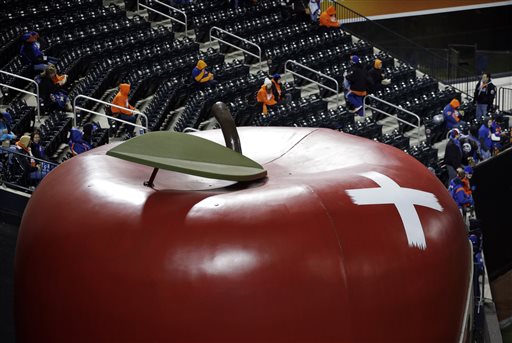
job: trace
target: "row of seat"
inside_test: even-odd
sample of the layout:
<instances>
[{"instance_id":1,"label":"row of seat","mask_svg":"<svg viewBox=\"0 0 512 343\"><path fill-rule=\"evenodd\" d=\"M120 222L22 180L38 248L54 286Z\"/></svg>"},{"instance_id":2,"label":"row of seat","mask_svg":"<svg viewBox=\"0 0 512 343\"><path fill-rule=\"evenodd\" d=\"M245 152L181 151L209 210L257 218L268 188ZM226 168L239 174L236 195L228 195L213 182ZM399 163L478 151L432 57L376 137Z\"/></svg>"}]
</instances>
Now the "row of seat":
<instances>
[{"instance_id":1,"label":"row of seat","mask_svg":"<svg viewBox=\"0 0 512 343\"><path fill-rule=\"evenodd\" d=\"M19 137L30 130L34 123L35 119L36 111L34 107L28 106L25 100L21 99L17 99L11 102L6 110L11 116L12 120L10 124L10 128L13 133Z\"/></svg>"},{"instance_id":2,"label":"row of seat","mask_svg":"<svg viewBox=\"0 0 512 343\"><path fill-rule=\"evenodd\" d=\"M68 139L69 133L72 127L72 119L64 113L60 111L56 111L49 114L48 118L40 125L39 129L41 133L41 144L43 147L47 156L50 158L56 153L62 143L66 143Z\"/></svg>"}]
</instances>

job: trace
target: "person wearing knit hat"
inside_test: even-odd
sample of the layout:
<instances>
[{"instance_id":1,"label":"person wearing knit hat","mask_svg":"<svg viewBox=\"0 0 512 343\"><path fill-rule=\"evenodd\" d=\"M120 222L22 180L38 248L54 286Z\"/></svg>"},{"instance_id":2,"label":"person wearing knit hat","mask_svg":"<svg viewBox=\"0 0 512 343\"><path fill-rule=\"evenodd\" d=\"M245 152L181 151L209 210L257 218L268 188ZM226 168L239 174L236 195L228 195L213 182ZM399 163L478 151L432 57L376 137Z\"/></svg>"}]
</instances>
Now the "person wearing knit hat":
<instances>
[{"instance_id":1,"label":"person wearing knit hat","mask_svg":"<svg viewBox=\"0 0 512 343\"><path fill-rule=\"evenodd\" d=\"M392 80L388 79L384 79L384 75L382 72L382 61L379 59L375 59L373 67L368 71L369 81L370 81L369 90L370 93L374 93L380 90L385 86L390 84Z\"/></svg>"},{"instance_id":2,"label":"person wearing knit hat","mask_svg":"<svg viewBox=\"0 0 512 343\"><path fill-rule=\"evenodd\" d=\"M40 49L40 45L38 41L39 37L38 33L33 31L24 33L21 38L22 44L19 52L19 56L22 62L26 65L32 65L33 71L41 71L45 69L48 64L57 64L60 59L49 56L44 55Z\"/></svg>"},{"instance_id":3,"label":"person wearing knit hat","mask_svg":"<svg viewBox=\"0 0 512 343\"><path fill-rule=\"evenodd\" d=\"M344 74L345 78L344 83L346 90L345 96L348 103L349 107L353 108L352 112L356 113L360 116L364 116L363 105L363 100L367 93L369 84L369 80L368 73L361 63L359 57L355 55L350 56L351 65L350 70Z\"/></svg>"},{"instance_id":4,"label":"person wearing knit hat","mask_svg":"<svg viewBox=\"0 0 512 343\"><path fill-rule=\"evenodd\" d=\"M277 102L272 91L272 82L269 78L265 78L264 83L261 87L257 94L257 102L261 104L262 107L261 112L263 116L267 117L268 115L268 108L269 106L273 106L277 104Z\"/></svg>"},{"instance_id":5,"label":"person wearing knit hat","mask_svg":"<svg viewBox=\"0 0 512 343\"><path fill-rule=\"evenodd\" d=\"M448 172L449 180L453 179L457 174L457 169L462 167L462 151L461 144L459 140L460 136L460 133L458 129L453 129L448 133L449 139L445 149L444 162L446 166Z\"/></svg>"},{"instance_id":6,"label":"person wearing knit hat","mask_svg":"<svg viewBox=\"0 0 512 343\"><path fill-rule=\"evenodd\" d=\"M277 102L281 102L283 100L284 96L284 89L281 82L280 83L281 75L277 73L276 73L272 75L272 81L271 79L272 85L272 90L274 97Z\"/></svg>"},{"instance_id":7,"label":"person wearing knit hat","mask_svg":"<svg viewBox=\"0 0 512 343\"><path fill-rule=\"evenodd\" d=\"M319 22L320 26L324 27L333 28L339 28L341 25L341 20L338 21L336 17L336 10L334 6L330 5L326 10L320 14Z\"/></svg>"},{"instance_id":8,"label":"person wearing knit hat","mask_svg":"<svg viewBox=\"0 0 512 343\"><path fill-rule=\"evenodd\" d=\"M444 120L447 126L447 129L450 130L454 128L458 128L460 125L464 123L465 122L461 121L462 117L462 113L459 112L458 109L460 107L460 103L458 99L454 99L444 108L443 112Z\"/></svg>"}]
</instances>

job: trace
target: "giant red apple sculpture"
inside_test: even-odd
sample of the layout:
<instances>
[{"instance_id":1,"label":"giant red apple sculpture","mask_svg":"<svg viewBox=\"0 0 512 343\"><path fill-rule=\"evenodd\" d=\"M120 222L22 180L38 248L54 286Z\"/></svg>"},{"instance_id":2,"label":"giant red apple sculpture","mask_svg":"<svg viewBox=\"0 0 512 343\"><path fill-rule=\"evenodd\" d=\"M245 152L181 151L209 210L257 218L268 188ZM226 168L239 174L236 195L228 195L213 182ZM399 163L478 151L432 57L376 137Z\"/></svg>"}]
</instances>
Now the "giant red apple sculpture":
<instances>
[{"instance_id":1,"label":"giant red apple sculpture","mask_svg":"<svg viewBox=\"0 0 512 343\"><path fill-rule=\"evenodd\" d=\"M471 261L469 248L459 211L442 184L416 160L397 149L365 139L329 130L305 128L241 128L240 135L244 154L264 166L268 176L257 181L240 183L209 179L168 171L160 171L152 188L143 185L153 168L105 155L112 146L105 146L71 159L47 176L34 194L26 210L20 230L16 259L15 306L18 342L458 342L467 322ZM223 137L218 129L196 134L220 143Z\"/></svg>"}]
</instances>

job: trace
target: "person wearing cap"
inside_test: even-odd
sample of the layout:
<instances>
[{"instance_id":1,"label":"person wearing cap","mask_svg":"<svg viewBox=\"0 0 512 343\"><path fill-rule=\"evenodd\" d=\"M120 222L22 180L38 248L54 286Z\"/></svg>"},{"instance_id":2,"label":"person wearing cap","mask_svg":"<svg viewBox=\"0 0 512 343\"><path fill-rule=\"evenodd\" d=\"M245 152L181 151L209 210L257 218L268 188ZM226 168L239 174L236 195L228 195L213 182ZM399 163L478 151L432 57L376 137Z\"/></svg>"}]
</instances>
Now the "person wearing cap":
<instances>
[{"instance_id":1,"label":"person wearing cap","mask_svg":"<svg viewBox=\"0 0 512 343\"><path fill-rule=\"evenodd\" d=\"M368 84L368 75L367 71L363 67L360 60L358 56L354 55L350 57L351 67L349 72L344 74L346 82L344 82L345 87L349 87L345 94L347 100L353 108L353 112L358 114L360 116L364 116L363 109L363 104L364 98L367 94Z\"/></svg>"},{"instance_id":2,"label":"person wearing cap","mask_svg":"<svg viewBox=\"0 0 512 343\"><path fill-rule=\"evenodd\" d=\"M281 75L277 73L273 75L271 80L272 84L272 90L274 97L274 98L277 102L281 102L283 100L284 96L284 91L281 81L280 83Z\"/></svg>"},{"instance_id":3,"label":"person wearing cap","mask_svg":"<svg viewBox=\"0 0 512 343\"><path fill-rule=\"evenodd\" d=\"M319 19L319 23L321 27L335 28L339 28L341 25L341 20L337 20L336 15L336 11L335 7L331 4L325 11L321 13Z\"/></svg>"},{"instance_id":4,"label":"person wearing cap","mask_svg":"<svg viewBox=\"0 0 512 343\"><path fill-rule=\"evenodd\" d=\"M213 81L214 76L213 73L207 71L206 69L207 65L205 61L200 59L197 63L196 67L192 70L192 77L194 80L198 85L214 84L218 83L214 80Z\"/></svg>"},{"instance_id":5,"label":"person wearing cap","mask_svg":"<svg viewBox=\"0 0 512 343\"><path fill-rule=\"evenodd\" d=\"M369 90L370 93L374 93L380 90L385 86L390 84L392 80L388 79L384 79L384 75L382 72L382 61L379 59L375 59L374 63L373 65L368 72L369 80L370 81Z\"/></svg>"},{"instance_id":6,"label":"person wearing cap","mask_svg":"<svg viewBox=\"0 0 512 343\"><path fill-rule=\"evenodd\" d=\"M445 149L444 162L447 168L448 174L448 179L450 180L457 176L456 170L461 167L462 157L462 153L460 141L459 142L460 133L458 129L452 129L449 133L449 140L447 144Z\"/></svg>"},{"instance_id":7,"label":"person wearing cap","mask_svg":"<svg viewBox=\"0 0 512 343\"><path fill-rule=\"evenodd\" d=\"M20 48L19 55L23 63L27 65L32 65L34 71L44 71L48 64L54 64L58 63L59 59L52 57L44 55L40 49L40 45L38 41L40 35L36 32L32 31L33 32L27 32L21 36L22 44Z\"/></svg>"},{"instance_id":8,"label":"person wearing cap","mask_svg":"<svg viewBox=\"0 0 512 343\"><path fill-rule=\"evenodd\" d=\"M268 106L273 106L277 104L277 102L272 91L272 82L269 78L265 78L264 83L261 87L257 94L257 102L261 104L262 107L261 112L263 116L267 117L268 115Z\"/></svg>"},{"instance_id":9,"label":"person wearing cap","mask_svg":"<svg viewBox=\"0 0 512 343\"><path fill-rule=\"evenodd\" d=\"M121 83L119 87L119 91L113 99L112 104L120 107L111 106L110 109L113 116L118 118L132 123L136 123L138 116L132 111L136 108L130 104L128 99L130 91L131 86L127 83ZM127 135L126 138L130 138L135 136L135 127L131 125L125 125Z\"/></svg>"},{"instance_id":10,"label":"person wearing cap","mask_svg":"<svg viewBox=\"0 0 512 343\"><path fill-rule=\"evenodd\" d=\"M462 122L461 123L462 114L457 110L460 106L460 102L456 99L452 99L450 103L443 108L443 116L448 130L450 130L454 128L458 128Z\"/></svg>"},{"instance_id":11,"label":"person wearing cap","mask_svg":"<svg viewBox=\"0 0 512 343\"><path fill-rule=\"evenodd\" d=\"M30 149L31 142L31 138L27 135L23 135L16 144L16 150L19 154L12 155L23 171L22 179L25 186L31 185L32 181L37 184L43 177L41 170L41 164L32 158L34 157Z\"/></svg>"},{"instance_id":12,"label":"person wearing cap","mask_svg":"<svg viewBox=\"0 0 512 343\"><path fill-rule=\"evenodd\" d=\"M486 115L491 108L493 104L496 93L496 86L493 84L490 73L486 72L487 73L483 73L481 80L477 84L475 89L473 102L476 104L476 118L479 120Z\"/></svg>"}]
</instances>

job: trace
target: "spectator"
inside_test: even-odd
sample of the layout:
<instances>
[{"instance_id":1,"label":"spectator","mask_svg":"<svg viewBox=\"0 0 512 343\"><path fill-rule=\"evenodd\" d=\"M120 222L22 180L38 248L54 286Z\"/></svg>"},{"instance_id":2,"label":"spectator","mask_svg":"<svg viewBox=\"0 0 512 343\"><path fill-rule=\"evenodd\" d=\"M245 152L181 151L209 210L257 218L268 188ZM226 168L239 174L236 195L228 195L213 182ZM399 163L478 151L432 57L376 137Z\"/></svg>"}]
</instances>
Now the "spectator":
<instances>
[{"instance_id":1,"label":"spectator","mask_svg":"<svg viewBox=\"0 0 512 343\"><path fill-rule=\"evenodd\" d=\"M268 106L273 106L277 104L277 102L274 97L274 95L272 91L272 82L269 78L265 78L264 83L261 87L257 94L257 99L258 103L261 103L262 108L261 112L264 117L268 116Z\"/></svg>"},{"instance_id":2,"label":"spectator","mask_svg":"<svg viewBox=\"0 0 512 343\"><path fill-rule=\"evenodd\" d=\"M45 151L41 144L41 136L40 131L36 130L30 135L31 141L30 148L32 153L34 157L47 160L47 155L46 157Z\"/></svg>"},{"instance_id":3,"label":"spectator","mask_svg":"<svg viewBox=\"0 0 512 343\"><path fill-rule=\"evenodd\" d=\"M473 205L473 200L472 196L466 193L464 187L462 180L458 176L452 179L449 189L449 192L459 208L462 209Z\"/></svg>"},{"instance_id":4,"label":"spectator","mask_svg":"<svg viewBox=\"0 0 512 343\"><path fill-rule=\"evenodd\" d=\"M460 104L459 100L455 99L454 99L447 105L446 105L443 111L444 120L445 120L447 127L448 131L454 128L458 128L463 122L461 122L462 114L457 110L460 106Z\"/></svg>"},{"instance_id":5,"label":"spectator","mask_svg":"<svg viewBox=\"0 0 512 343\"><path fill-rule=\"evenodd\" d=\"M48 64L55 64L60 60L51 56L46 56L42 53L40 49L40 45L38 41L40 35L36 32L28 32L22 35L22 45L20 49L19 55L23 63L27 65L32 65L34 71L41 71L45 70Z\"/></svg>"},{"instance_id":6,"label":"spectator","mask_svg":"<svg viewBox=\"0 0 512 343\"><path fill-rule=\"evenodd\" d=\"M363 104L364 98L367 94L368 84L368 75L366 71L363 67L358 56L354 55L350 57L351 65L352 65L350 71L345 76L347 82L343 84L349 87L346 95L347 101L354 107L353 112L358 114L360 116L364 116L363 108Z\"/></svg>"},{"instance_id":7,"label":"spectator","mask_svg":"<svg viewBox=\"0 0 512 343\"><path fill-rule=\"evenodd\" d=\"M16 138L16 135L13 134L10 129L8 122L4 116L4 112L0 112L0 142L9 141Z\"/></svg>"},{"instance_id":8,"label":"spectator","mask_svg":"<svg viewBox=\"0 0 512 343\"><path fill-rule=\"evenodd\" d=\"M30 147L30 136L24 135L19 140L16 144L16 151L22 155L15 154L14 157L17 162L23 171L23 176L22 178L24 185L30 185L34 182L37 184L43 177L41 170L41 164L37 164L35 160L30 157L33 157Z\"/></svg>"},{"instance_id":9,"label":"spectator","mask_svg":"<svg viewBox=\"0 0 512 343\"><path fill-rule=\"evenodd\" d=\"M336 15L336 11L335 7L331 5L325 11L320 14L319 22L320 26L332 28L339 28L341 25L341 20L337 20Z\"/></svg>"},{"instance_id":10,"label":"spectator","mask_svg":"<svg viewBox=\"0 0 512 343\"><path fill-rule=\"evenodd\" d=\"M384 79L384 75L382 72L382 62L380 59L376 59L372 68L368 71L369 81L369 91L370 93L374 93L382 89L383 87L382 86L388 85L392 82L391 81L390 79Z\"/></svg>"},{"instance_id":11,"label":"spectator","mask_svg":"<svg viewBox=\"0 0 512 343\"><path fill-rule=\"evenodd\" d=\"M91 149L92 147L90 144L83 139L84 134L77 128L72 128L70 132L70 139L69 143L68 143L71 150L72 155L75 156L79 154L83 153Z\"/></svg>"},{"instance_id":12,"label":"spectator","mask_svg":"<svg viewBox=\"0 0 512 343\"><path fill-rule=\"evenodd\" d=\"M481 80L477 83L474 95L474 100L473 100L476 105L476 117L479 121L483 116L486 116L488 112L492 107L494 99L496 92L496 88L492 81L490 73L483 73Z\"/></svg>"},{"instance_id":13,"label":"spectator","mask_svg":"<svg viewBox=\"0 0 512 343\"><path fill-rule=\"evenodd\" d=\"M482 159L481 154L481 146L480 142L478 138L478 126L472 125L469 129L468 135L461 136L460 140L463 146L464 147L464 144L469 143L471 147L471 151L467 157L468 161L467 165L471 165L469 161L470 156L473 161L473 165L475 165Z\"/></svg>"},{"instance_id":14,"label":"spectator","mask_svg":"<svg viewBox=\"0 0 512 343\"><path fill-rule=\"evenodd\" d=\"M462 152L460 142L459 140L460 134L458 129L452 129L449 133L449 140L446 146L444 160L448 173L448 178L449 180L453 179L456 175L456 170L461 167L462 157Z\"/></svg>"},{"instance_id":15,"label":"spectator","mask_svg":"<svg viewBox=\"0 0 512 343\"><path fill-rule=\"evenodd\" d=\"M272 92L276 101L279 102L283 101L284 97L284 91L281 81L280 83L281 75L277 73L272 76Z\"/></svg>"},{"instance_id":16,"label":"spectator","mask_svg":"<svg viewBox=\"0 0 512 343\"><path fill-rule=\"evenodd\" d=\"M43 106L48 109L54 107L70 112L72 111L67 94L62 88L62 84L67 80L67 76L58 76L56 68L53 64L49 64L47 67L36 79L39 85L39 95Z\"/></svg>"},{"instance_id":17,"label":"spectator","mask_svg":"<svg viewBox=\"0 0 512 343\"><path fill-rule=\"evenodd\" d=\"M200 85L213 84L213 85L217 84L217 80L213 80L214 76L213 73L207 71L206 69L207 65L204 60L199 60L196 66L192 71L192 76L196 83L196 84Z\"/></svg>"},{"instance_id":18,"label":"spectator","mask_svg":"<svg viewBox=\"0 0 512 343\"><path fill-rule=\"evenodd\" d=\"M472 190L473 190L471 186L470 181L472 177L473 171L472 167L468 166L464 168L464 174L462 178L461 178L463 185L465 193L472 196Z\"/></svg>"},{"instance_id":19,"label":"spectator","mask_svg":"<svg viewBox=\"0 0 512 343\"><path fill-rule=\"evenodd\" d=\"M122 83L119 87L119 91L113 99L112 104L122 107L122 108L111 106L111 112L113 116L122 120L127 121L131 123L136 123L137 117L132 111L136 109L129 103L128 98L130 91L130 84ZM126 129L127 135L125 138L130 138L135 136L135 127L132 125L126 125Z\"/></svg>"},{"instance_id":20,"label":"spectator","mask_svg":"<svg viewBox=\"0 0 512 343\"><path fill-rule=\"evenodd\" d=\"M311 20L311 21L315 23L318 22L321 10L320 7L321 0L310 0L309 3L309 9Z\"/></svg>"},{"instance_id":21,"label":"spectator","mask_svg":"<svg viewBox=\"0 0 512 343\"><path fill-rule=\"evenodd\" d=\"M496 142L500 140L493 131L498 127L493 118L489 117L481 126L478 132L478 137L480 142L482 159L484 160L489 158L492 156L493 152Z\"/></svg>"}]
</instances>

